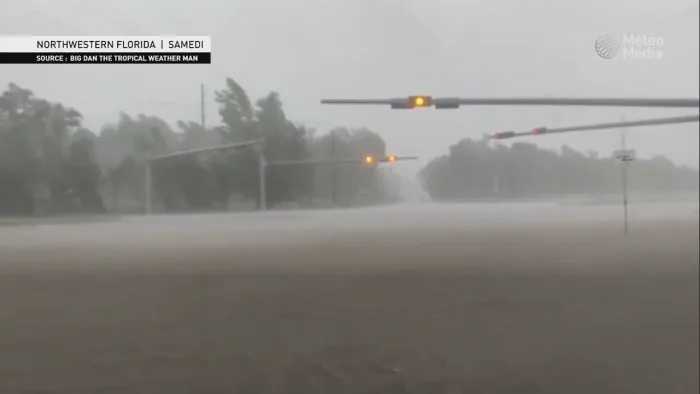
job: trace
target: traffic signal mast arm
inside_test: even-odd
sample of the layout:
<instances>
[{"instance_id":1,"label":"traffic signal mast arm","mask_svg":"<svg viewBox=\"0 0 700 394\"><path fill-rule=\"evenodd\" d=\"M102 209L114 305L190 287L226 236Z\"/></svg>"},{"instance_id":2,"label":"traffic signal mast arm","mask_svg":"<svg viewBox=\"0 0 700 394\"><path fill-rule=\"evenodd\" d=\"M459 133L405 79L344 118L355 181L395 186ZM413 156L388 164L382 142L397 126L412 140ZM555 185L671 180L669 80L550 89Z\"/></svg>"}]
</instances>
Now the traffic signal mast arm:
<instances>
[{"instance_id":1,"label":"traffic signal mast arm","mask_svg":"<svg viewBox=\"0 0 700 394\"><path fill-rule=\"evenodd\" d=\"M348 163L362 163L371 164L379 162L393 162L401 160L414 160L418 157L404 156L389 156L378 158L373 157L375 156L366 156L362 158L333 159L303 160L281 160L267 161L266 166L285 165L307 165L330 164L335 163L339 164Z\"/></svg>"},{"instance_id":2,"label":"traffic signal mast arm","mask_svg":"<svg viewBox=\"0 0 700 394\"><path fill-rule=\"evenodd\" d=\"M378 161L383 162L392 162L406 160L414 160L418 159L418 157L412 156L387 156Z\"/></svg>"},{"instance_id":3,"label":"traffic signal mast arm","mask_svg":"<svg viewBox=\"0 0 700 394\"><path fill-rule=\"evenodd\" d=\"M279 165L306 165L329 164L336 163L340 164L345 163L355 163L362 162L363 159L354 158L350 159L329 159L307 160L278 160L266 162L268 166Z\"/></svg>"},{"instance_id":4,"label":"traffic signal mast arm","mask_svg":"<svg viewBox=\"0 0 700 394\"><path fill-rule=\"evenodd\" d=\"M435 105L441 104L445 106L452 104L458 107L462 105L481 106L481 105L502 106L589 106L624 107L657 107L680 108L696 108L700 107L700 100L696 98L692 99L684 98L663 99L645 98L489 98L437 98L433 100Z\"/></svg>"},{"instance_id":5,"label":"traffic signal mast arm","mask_svg":"<svg viewBox=\"0 0 700 394\"><path fill-rule=\"evenodd\" d=\"M537 128L527 132L515 132L511 131L496 133L491 137L494 139L507 139L517 137L537 135L584 131L588 131L619 128L624 127L636 127L687 123L691 123L700 121L700 115L688 115L685 116L662 118L621 122L605 123L549 129L544 127Z\"/></svg>"},{"instance_id":6,"label":"traffic signal mast arm","mask_svg":"<svg viewBox=\"0 0 700 394\"><path fill-rule=\"evenodd\" d=\"M463 105L468 106L593 106L616 107L647 107L670 108L700 108L700 102L699 98L572 98L568 97L554 98L467 98L451 97L433 98L429 96L410 96L406 98L378 99L322 99L320 104L361 105L389 105L395 109L401 109L433 106L438 109L456 109ZM415 100L418 97L425 99L423 105L415 105Z\"/></svg>"},{"instance_id":7,"label":"traffic signal mast arm","mask_svg":"<svg viewBox=\"0 0 700 394\"><path fill-rule=\"evenodd\" d=\"M151 162L156 161L200 153L207 153L216 151L237 150L242 150L254 147L260 147L264 144L264 140L252 140L239 143L215 146L181 151L148 158L147 161Z\"/></svg>"},{"instance_id":8,"label":"traffic signal mast arm","mask_svg":"<svg viewBox=\"0 0 700 394\"><path fill-rule=\"evenodd\" d=\"M383 157L379 158L375 158L374 156L369 155L364 157L364 162L367 164L373 164L381 162L395 162L401 160L415 160L419 157L411 156L398 156L390 155Z\"/></svg>"}]
</instances>

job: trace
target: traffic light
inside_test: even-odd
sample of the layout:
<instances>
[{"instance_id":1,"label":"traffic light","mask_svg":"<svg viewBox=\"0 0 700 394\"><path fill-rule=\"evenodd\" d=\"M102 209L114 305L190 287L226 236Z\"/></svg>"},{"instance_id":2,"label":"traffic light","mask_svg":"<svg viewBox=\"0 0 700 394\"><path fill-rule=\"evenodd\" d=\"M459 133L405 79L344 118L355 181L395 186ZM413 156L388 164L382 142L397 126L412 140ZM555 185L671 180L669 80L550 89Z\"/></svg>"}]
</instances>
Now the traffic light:
<instances>
[{"instance_id":1,"label":"traffic light","mask_svg":"<svg viewBox=\"0 0 700 394\"><path fill-rule=\"evenodd\" d=\"M379 165L377 164L382 163L394 163L398 161L409 160L415 160L418 158L414 156L401 156L389 155L377 158L376 156L368 155L363 158L362 162L366 165L373 166Z\"/></svg>"},{"instance_id":2,"label":"traffic light","mask_svg":"<svg viewBox=\"0 0 700 394\"><path fill-rule=\"evenodd\" d=\"M417 108L428 107L432 106L432 97L428 96L422 96L418 95L420 96L410 96L409 99L409 103L411 108Z\"/></svg>"},{"instance_id":3,"label":"traffic light","mask_svg":"<svg viewBox=\"0 0 700 394\"><path fill-rule=\"evenodd\" d=\"M405 98L391 99L391 105L392 109L407 109L420 108L431 107L433 104L433 100L431 96L416 95Z\"/></svg>"},{"instance_id":4,"label":"traffic light","mask_svg":"<svg viewBox=\"0 0 700 394\"><path fill-rule=\"evenodd\" d=\"M394 155L389 155L384 157L376 158L374 156L368 155L369 156L365 156L363 160L364 164L369 165L375 165L379 163L393 163L401 159L401 160L408 159L414 159L411 157L407 158L401 157L403 158L400 158Z\"/></svg>"},{"instance_id":5,"label":"traffic light","mask_svg":"<svg viewBox=\"0 0 700 394\"><path fill-rule=\"evenodd\" d=\"M544 127L540 127L532 130L531 133L533 135L540 135L545 133L547 129Z\"/></svg>"}]
</instances>

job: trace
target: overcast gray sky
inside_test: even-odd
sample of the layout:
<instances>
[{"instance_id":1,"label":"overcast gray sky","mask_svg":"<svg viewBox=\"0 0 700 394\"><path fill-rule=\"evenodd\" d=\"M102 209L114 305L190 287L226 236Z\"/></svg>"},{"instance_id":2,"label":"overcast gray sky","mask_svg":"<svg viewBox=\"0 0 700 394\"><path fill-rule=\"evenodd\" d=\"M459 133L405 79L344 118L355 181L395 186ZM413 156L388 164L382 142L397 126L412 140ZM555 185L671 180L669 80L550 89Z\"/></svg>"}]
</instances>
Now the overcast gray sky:
<instances>
[{"instance_id":1,"label":"overcast gray sky","mask_svg":"<svg viewBox=\"0 0 700 394\"><path fill-rule=\"evenodd\" d=\"M119 111L160 116L173 124L177 120L199 120L199 85L206 85L208 124L219 122L213 95L228 75L240 82L254 98L274 89L281 94L288 116L324 132L336 125L366 126L383 135L391 153L421 156L422 162L447 151L447 147L460 139L503 130L525 130L539 126L558 126L689 113L698 111L578 108L475 107L449 111L424 110L398 111L382 107L321 106L318 99L338 97L388 97L415 94L458 96L604 96L699 97L698 0L689 0L327 0L123 0L118 2L97 0L1 0L0 34L72 35L212 35L213 65L1 65L0 84L12 82L33 90L37 95L75 107L83 113L86 125L96 131L105 123L116 120ZM643 155L664 154L679 162L698 167L698 124L634 129L628 132L628 143ZM656 36L664 38L661 60L602 60L593 49L595 39L603 33ZM606 154L619 147L620 137L616 130L542 137L528 140L553 149L565 144L580 150L595 150ZM405 168L412 172L420 163Z\"/></svg>"}]
</instances>

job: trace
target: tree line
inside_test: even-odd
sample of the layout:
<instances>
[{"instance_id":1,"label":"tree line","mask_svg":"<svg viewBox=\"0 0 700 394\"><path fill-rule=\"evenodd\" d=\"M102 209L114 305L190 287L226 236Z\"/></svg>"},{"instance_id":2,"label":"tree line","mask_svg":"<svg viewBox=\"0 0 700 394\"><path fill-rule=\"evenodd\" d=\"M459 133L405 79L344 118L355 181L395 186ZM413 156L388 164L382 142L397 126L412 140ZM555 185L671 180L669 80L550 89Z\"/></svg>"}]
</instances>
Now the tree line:
<instances>
[{"instance_id":1,"label":"tree line","mask_svg":"<svg viewBox=\"0 0 700 394\"><path fill-rule=\"evenodd\" d=\"M516 142L509 146L492 143L487 136L480 140L464 139L449 148L449 152L430 161L422 170L419 175L425 189L433 200L451 200L497 198L530 198L575 195L610 194L620 194L622 172L621 165L614 156L601 156L594 152L583 153L564 145L559 151L543 149L529 142ZM663 156L655 156L648 159L637 159L627 166L628 186L630 191L673 193L697 192L699 185L698 170L687 166L677 165Z\"/></svg>"},{"instance_id":2,"label":"tree line","mask_svg":"<svg viewBox=\"0 0 700 394\"><path fill-rule=\"evenodd\" d=\"M220 118L219 126L206 128L196 122L178 121L174 127L156 116L119 114L117 120L96 132L83 127L81 113L75 109L37 97L28 89L10 84L0 97L0 215L26 215L68 213L135 213L144 211L146 158L179 151L261 139L265 139L264 154L267 160L317 160L362 158L366 155L385 156L385 141L373 130L338 127L320 136L315 130L288 118L279 95L273 92L253 102L241 86L229 77L222 89L215 92ZM619 191L619 169L612 158L585 155L565 146L560 153L542 149L530 143L516 143L511 146L494 145L486 139L475 141L466 138L450 148L449 153L431 161L418 176L433 200L484 198L512 198L579 193L605 193ZM155 210L165 212L247 209L259 201L259 175L257 158L251 150L219 151L183 156L156 162L152 165L152 195ZM390 168L366 166L358 164L272 166L267 169L267 206L354 206L398 201L398 177ZM698 183L698 170L675 165L665 157L635 161L630 177L631 188L642 190L696 190Z\"/></svg>"}]
</instances>

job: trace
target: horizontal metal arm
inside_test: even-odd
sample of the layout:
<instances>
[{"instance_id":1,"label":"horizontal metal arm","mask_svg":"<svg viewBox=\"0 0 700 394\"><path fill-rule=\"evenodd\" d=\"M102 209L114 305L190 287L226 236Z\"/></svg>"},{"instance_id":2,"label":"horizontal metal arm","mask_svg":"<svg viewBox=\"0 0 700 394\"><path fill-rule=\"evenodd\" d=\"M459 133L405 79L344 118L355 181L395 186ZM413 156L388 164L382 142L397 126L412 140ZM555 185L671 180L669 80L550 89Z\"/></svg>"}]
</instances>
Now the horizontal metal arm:
<instances>
[{"instance_id":1,"label":"horizontal metal arm","mask_svg":"<svg viewBox=\"0 0 700 394\"><path fill-rule=\"evenodd\" d=\"M674 124L691 123L700 121L700 115L688 115L682 116L641 120L620 122L603 123L577 126L547 129L548 128L538 128L536 134L532 131L511 133L512 132L498 133L493 135L493 139L507 139L517 137L554 134L583 131L589 131L627 127L637 127Z\"/></svg>"},{"instance_id":2,"label":"horizontal metal arm","mask_svg":"<svg viewBox=\"0 0 700 394\"><path fill-rule=\"evenodd\" d=\"M361 105L389 105L393 104L398 101L408 101L408 98L404 99L322 99L320 104L338 104Z\"/></svg>"},{"instance_id":3,"label":"horizontal metal arm","mask_svg":"<svg viewBox=\"0 0 700 394\"><path fill-rule=\"evenodd\" d=\"M332 160L328 159L318 160L283 160L271 161L267 162L267 166L276 165L313 165L317 164L344 163L359 163L363 162L363 159L355 158L357 159L340 159Z\"/></svg>"},{"instance_id":4,"label":"horizontal metal arm","mask_svg":"<svg viewBox=\"0 0 700 394\"><path fill-rule=\"evenodd\" d=\"M249 147L257 145L262 144L263 140L254 140L233 144L222 145L210 147L194 149L182 151L172 153L149 158L146 160L151 161L155 161L167 159L175 157L195 154L208 152L219 151Z\"/></svg>"},{"instance_id":5,"label":"horizontal metal arm","mask_svg":"<svg viewBox=\"0 0 700 394\"><path fill-rule=\"evenodd\" d=\"M700 99L678 98L659 99L651 98L493 98L489 99L483 98L459 98L455 99L436 99L432 102L436 104L449 104L451 100L456 100L455 104L464 105L522 106L594 106L617 107L655 107L678 108L698 108Z\"/></svg>"},{"instance_id":6,"label":"horizontal metal arm","mask_svg":"<svg viewBox=\"0 0 700 394\"><path fill-rule=\"evenodd\" d=\"M343 159L332 159L310 160L286 160L270 161L266 163L268 166L273 165L306 165L327 164L358 163L365 163L365 158ZM403 160L414 160L418 158L409 156L402 157L396 156L395 159L396 161ZM384 158L375 159L376 162L389 162L388 158L384 157Z\"/></svg>"}]
</instances>

